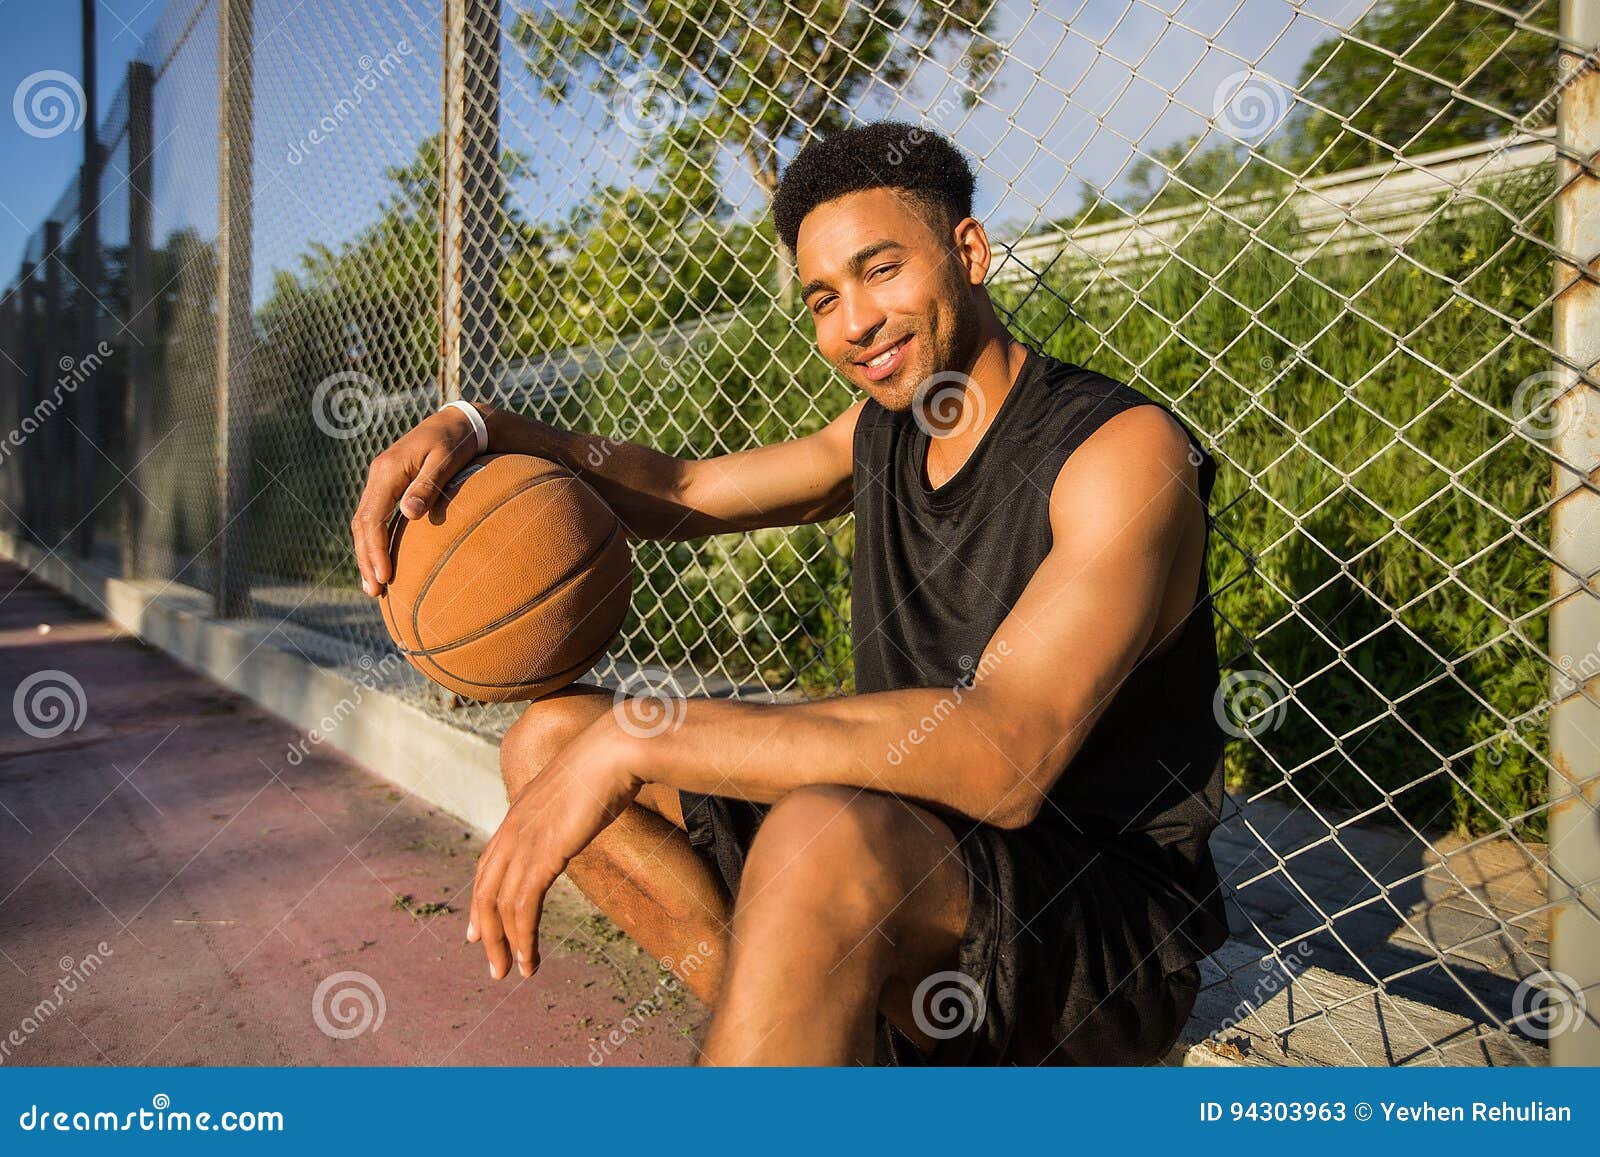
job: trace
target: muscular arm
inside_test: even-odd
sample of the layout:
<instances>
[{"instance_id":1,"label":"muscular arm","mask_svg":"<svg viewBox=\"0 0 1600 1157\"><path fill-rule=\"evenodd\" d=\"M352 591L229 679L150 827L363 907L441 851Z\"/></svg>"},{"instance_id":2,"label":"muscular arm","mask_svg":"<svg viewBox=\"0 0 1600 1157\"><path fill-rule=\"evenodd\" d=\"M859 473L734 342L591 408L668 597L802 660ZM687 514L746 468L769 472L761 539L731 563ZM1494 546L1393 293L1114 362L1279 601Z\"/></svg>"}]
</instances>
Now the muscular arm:
<instances>
[{"instance_id":1,"label":"muscular arm","mask_svg":"<svg viewBox=\"0 0 1600 1157\"><path fill-rule=\"evenodd\" d=\"M1052 489L1050 508L1054 546L985 650L972 687L897 690L782 706L699 699L684 701L680 726L652 738L630 738L610 715L601 718L587 755L608 745L644 779L677 788L768 801L804 785L841 784L891 793L1000 826L1021 826L1032 819L1120 685L1146 651L1161 644L1151 636L1185 528L1202 513L1187 438L1172 419L1154 407L1139 407L1110 421L1071 456Z\"/></svg>"},{"instance_id":2,"label":"muscular arm","mask_svg":"<svg viewBox=\"0 0 1600 1157\"><path fill-rule=\"evenodd\" d=\"M856 417L864 403L857 402L818 432L802 438L702 460L680 459L631 442L564 430L505 411L486 410L490 449L531 454L561 462L589 482L618 515L633 537L674 541L724 532L804 524L844 513L850 509L852 446Z\"/></svg>"},{"instance_id":3,"label":"muscular arm","mask_svg":"<svg viewBox=\"0 0 1600 1157\"><path fill-rule=\"evenodd\" d=\"M803 438L703 460L683 460L637 444L557 429L543 422L477 403L489 434L488 451L532 454L561 462L589 482L613 508L631 537L676 540L723 532L819 521L851 509L853 434L862 403L857 402L816 433ZM397 505L405 517L415 519L426 514L451 478L476 457L476 440L467 416L451 408L429 417L376 457L350 526L364 592L376 598L390 578L387 524Z\"/></svg>"}]
</instances>

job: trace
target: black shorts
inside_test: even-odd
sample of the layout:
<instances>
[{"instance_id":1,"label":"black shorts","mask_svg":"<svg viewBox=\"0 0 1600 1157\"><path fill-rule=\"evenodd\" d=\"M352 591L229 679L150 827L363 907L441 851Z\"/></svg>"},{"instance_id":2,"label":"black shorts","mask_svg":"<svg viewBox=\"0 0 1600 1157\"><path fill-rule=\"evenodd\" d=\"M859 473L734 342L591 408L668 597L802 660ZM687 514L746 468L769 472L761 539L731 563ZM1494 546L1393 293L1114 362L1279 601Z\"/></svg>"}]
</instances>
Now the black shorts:
<instances>
[{"instance_id":1,"label":"black shorts","mask_svg":"<svg viewBox=\"0 0 1600 1157\"><path fill-rule=\"evenodd\" d=\"M970 908L954 975L931 978L918 1005L925 1016L918 1023L938 1040L927 1054L880 1017L878 1060L890 1065L1146 1065L1160 1062L1171 1052L1195 1003L1200 978L1196 961L1206 953L1185 935L1192 904L1172 895L1152 874L1103 849L1057 818L1014 831L976 822L953 828L967 869ZM736 895L746 853L768 808L741 800L680 792L689 841Z\"/></svg>"}]
</instances>

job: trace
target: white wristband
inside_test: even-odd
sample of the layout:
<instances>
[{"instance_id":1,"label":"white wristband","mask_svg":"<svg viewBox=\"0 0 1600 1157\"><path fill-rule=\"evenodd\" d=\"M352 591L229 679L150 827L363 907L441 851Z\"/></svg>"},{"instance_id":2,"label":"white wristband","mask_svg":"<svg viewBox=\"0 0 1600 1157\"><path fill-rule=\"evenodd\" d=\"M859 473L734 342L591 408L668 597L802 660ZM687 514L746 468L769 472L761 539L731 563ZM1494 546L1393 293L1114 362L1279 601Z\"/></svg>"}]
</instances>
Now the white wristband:
<instances>
[{"instance_id":1,"label":"white wristband","mask_svg":"<svg viewBox=\"0 0 1600 1157\"><path fill-rule=\"evenodd\" d=\"M474 431L477 445L477 453L481 455L488 450L488 434L485 422L476 407L469 402L457 399L447 403L441 407L440 412L452 408L458 409L468 417Z\"/></svg>"}]
</instances>

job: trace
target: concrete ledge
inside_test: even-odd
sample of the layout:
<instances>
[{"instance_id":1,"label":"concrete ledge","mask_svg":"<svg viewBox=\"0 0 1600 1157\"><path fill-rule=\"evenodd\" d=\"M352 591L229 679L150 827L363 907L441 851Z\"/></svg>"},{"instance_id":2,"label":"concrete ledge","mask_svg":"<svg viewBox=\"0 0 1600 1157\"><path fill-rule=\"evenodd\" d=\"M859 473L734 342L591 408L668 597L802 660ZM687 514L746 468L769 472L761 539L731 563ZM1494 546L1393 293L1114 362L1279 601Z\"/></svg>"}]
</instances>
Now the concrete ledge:
<instances>
[{"instance_id":1,"label":"concrete ledge","mask_svg":"<svg viewBox=\"0 0 1600 1157\"><path fill-rule=\"evenodd\" d=\"M67 560L7 533L0 533L0 554L26 568L36 578L197 671L246 696L307 732L307 749L325 743L485 835L493 834L507 808L496 744L434 717L362 678L319 665L272 639L276 626L249 620L217 620L204 611L210 600L202 592L177 584L125 580L96 571L78 559Z\"/></svg>"}]
</instances>

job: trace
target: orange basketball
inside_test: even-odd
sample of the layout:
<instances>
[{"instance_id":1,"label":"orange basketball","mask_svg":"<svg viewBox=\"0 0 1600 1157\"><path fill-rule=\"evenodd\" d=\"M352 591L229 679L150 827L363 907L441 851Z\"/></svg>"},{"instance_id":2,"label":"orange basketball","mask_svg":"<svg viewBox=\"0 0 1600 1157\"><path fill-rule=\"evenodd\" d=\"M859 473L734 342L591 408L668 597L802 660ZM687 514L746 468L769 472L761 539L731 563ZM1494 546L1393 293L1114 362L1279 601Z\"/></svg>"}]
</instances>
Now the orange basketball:
<instances>
[{"instance_id":1,"label":"orange basketball","mask_svg":"<svg viewBox=\"0 0 1600 1157\"><path fill-rule=\"evenodd\" d=\"M413 521L397 515L389 544L394 576L380 599L388 632L410 663L435 682L468 698L487 701L529 700L561 688L590 670L617 636L629 606L633 559L623 528L610 508L586 483L558 463L527 455L489 454L477 458L453 478L427 515Z\"/></svg>"}]
</instances>

